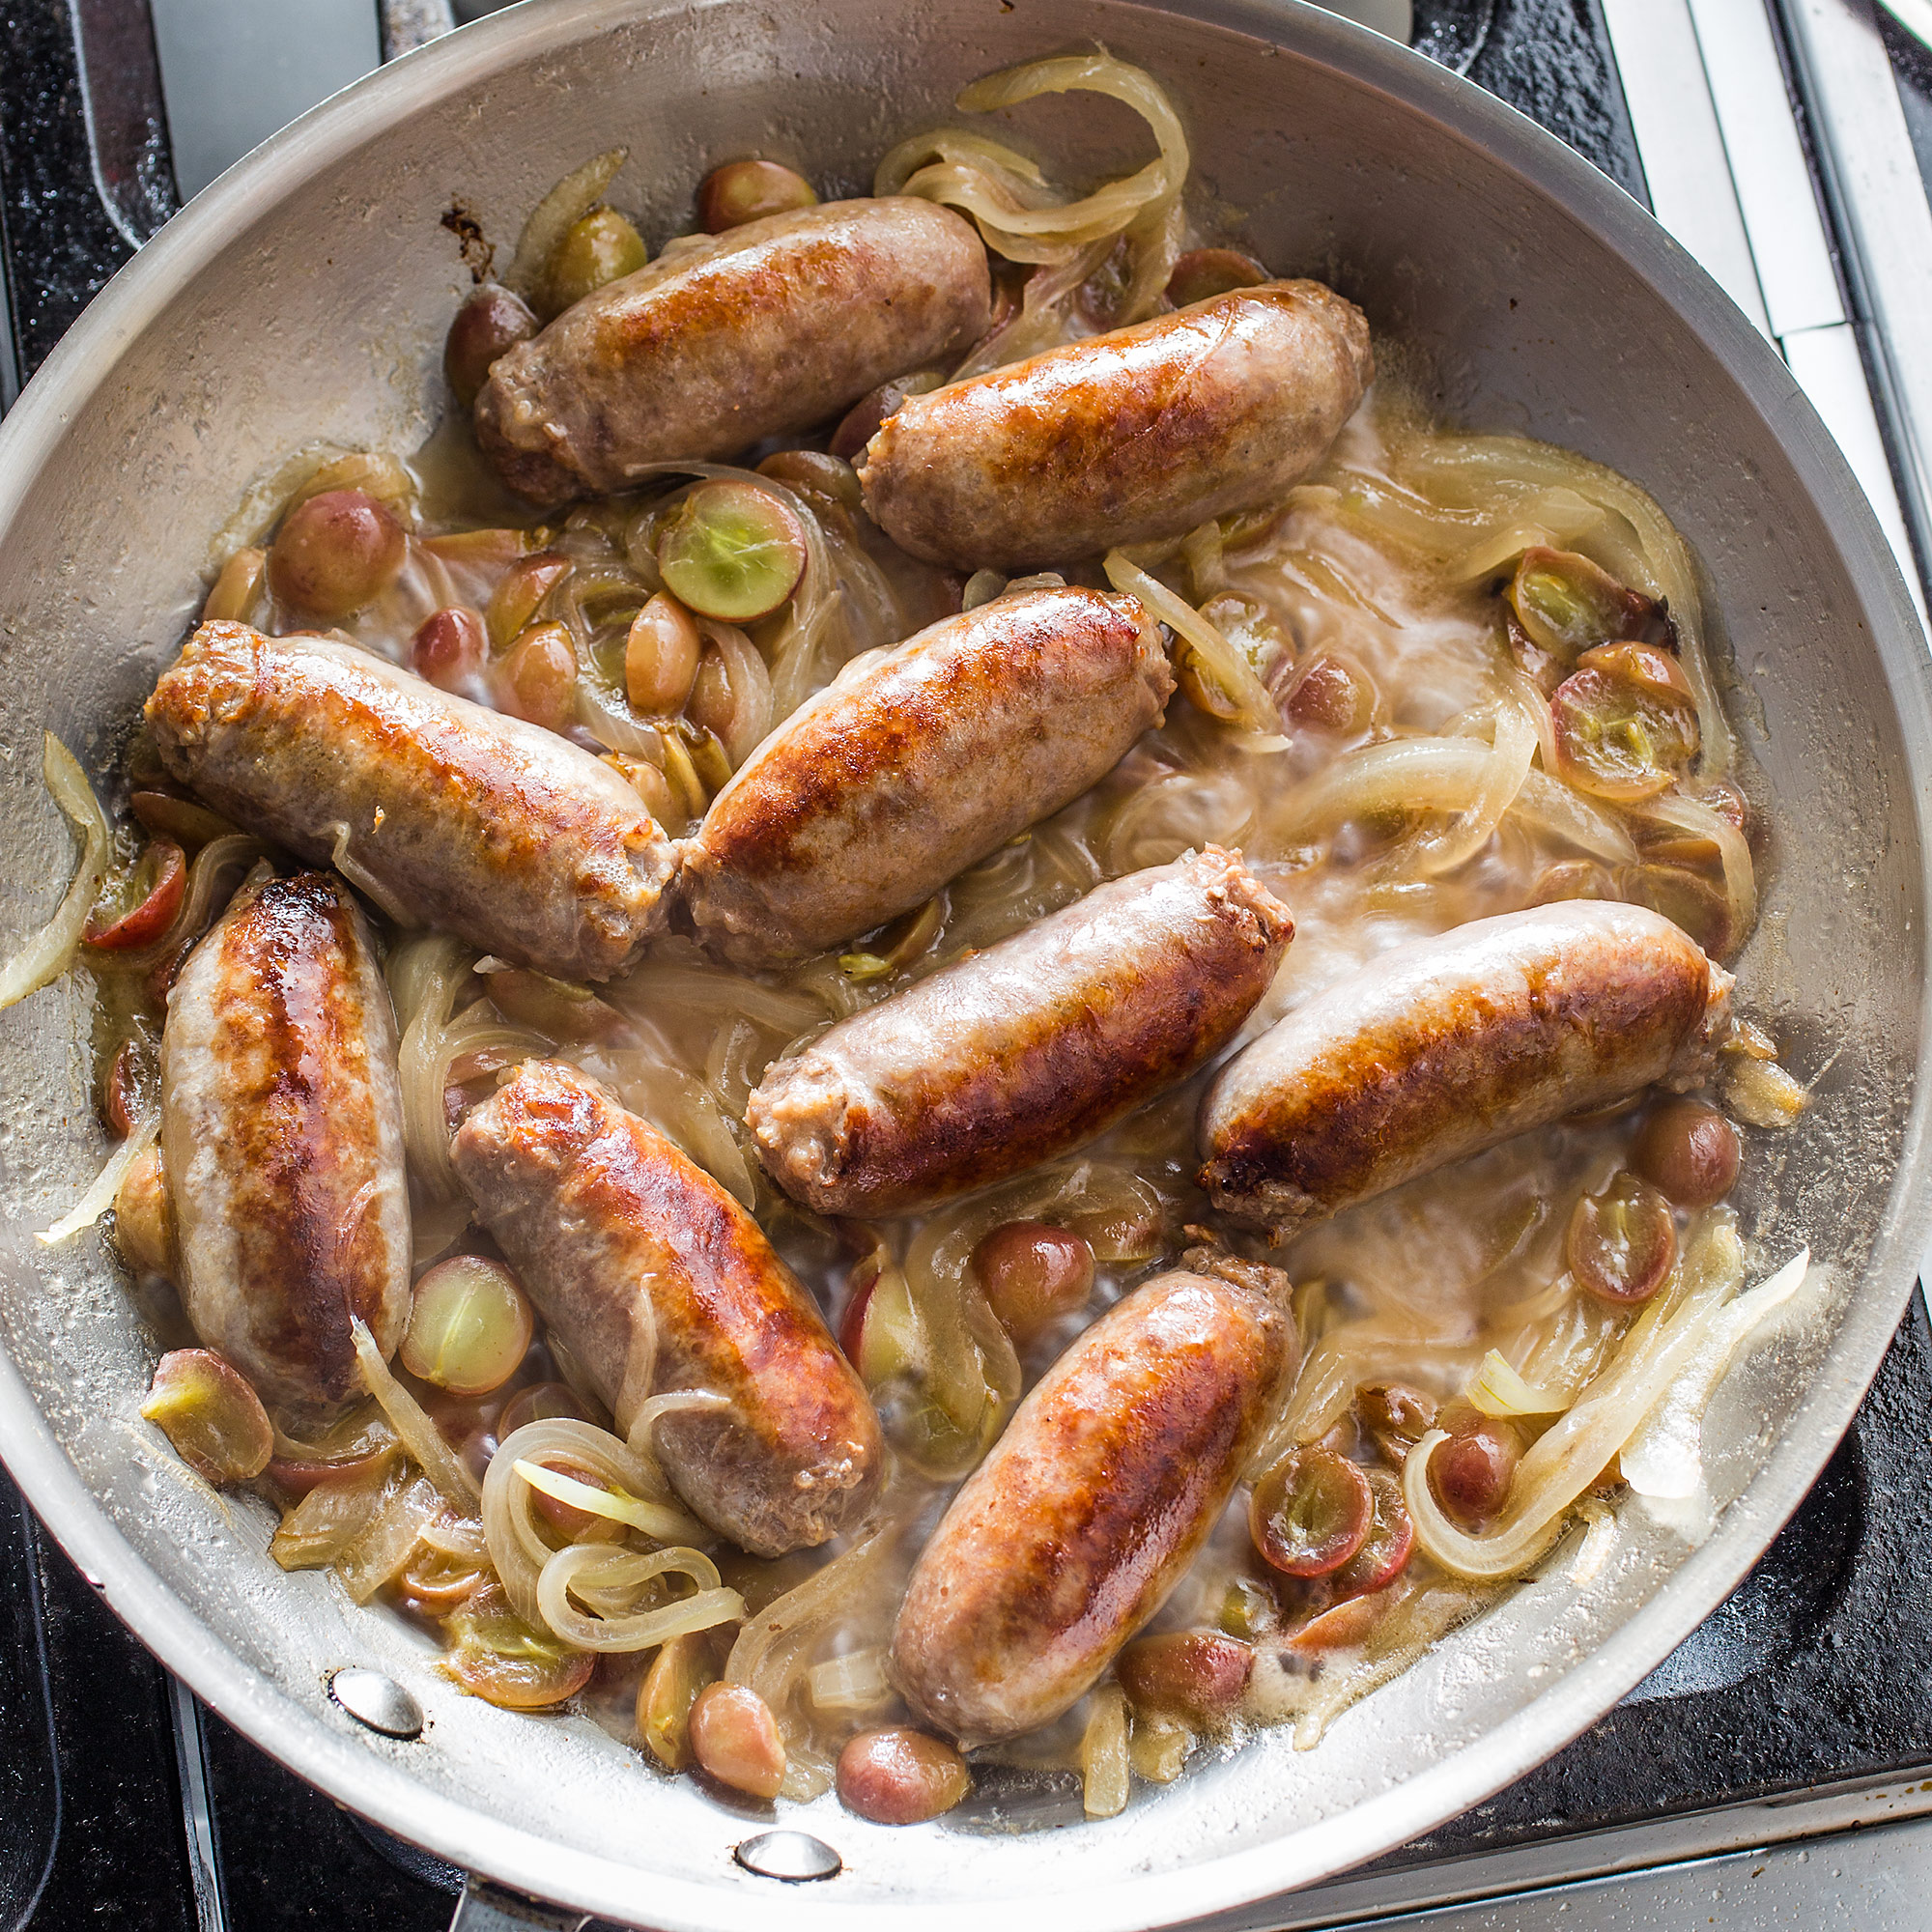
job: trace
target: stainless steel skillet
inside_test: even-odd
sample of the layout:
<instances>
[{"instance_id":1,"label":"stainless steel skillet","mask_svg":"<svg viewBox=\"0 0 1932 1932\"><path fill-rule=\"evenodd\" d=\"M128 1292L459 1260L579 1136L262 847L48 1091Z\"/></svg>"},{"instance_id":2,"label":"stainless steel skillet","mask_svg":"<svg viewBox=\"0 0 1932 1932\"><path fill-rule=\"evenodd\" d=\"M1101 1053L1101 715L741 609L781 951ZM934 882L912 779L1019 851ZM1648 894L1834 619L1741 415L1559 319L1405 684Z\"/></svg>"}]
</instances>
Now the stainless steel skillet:
<instances>
[{"instance_id":1,"label":"stainless steel skillet","mask_svg":"<svg viewBox=\"0 0 1932 1932\"><path fill-rule=\"evenodd\" d=\"M693 185L714 160L759 151L856 189L892 139L946 116L955 87L984 70L1098 37L1170 86L1192 132L1203 213L1231 206L1272 267L1333 278L1431 377L1446 412L1576 445L1649 486L1699 551L1739 673L1733 708L1775 800L1762 924L1744 964L1748 1009L1772 1023L1819 1104L1754 1172L1745 1227L1777 1260L1806 1239L1833 1272L1797 1321L1726 1389L1710 1426L1715 1521L1672 1527L1636 1514L1610 1570L1580 1591L1560 1566L1341 1720L1312 1755L1277 1733L1096 1825L1028 1831L1052 1805L892 1833L820 1805L792 1817L843 1855L840 1876L785 1893L732 1863L731 1848L770 1821L664 1780L582 1719L517 1718L458 1695L417 1637L266 1559L267 1519L209 1502L136 1415L150 1345L99 1236L51 1251L33 1242L100 1163L79 993L57 987L0 1017L0 1451L39 1512L114 1606L170 1666L258 1744L364 1815L473 1871L614 1919L667 1928L881 1927L914 1906L932 1932L981 1927L990 1912L1082 1932L1162 1925L1235 1908L1353 1863L1472 1804L1589 1724L1711 1610L1758 1554L1828 1457L1890 1339L1932 1222L1918 1070L1924 1056L1928 782L1928 665L1888 551L1841 459L1783 368L1702 273L1621 193L1527 122L1386 42L1285 0L1194 0L1174 9L1065 0L1047 14L992 0L936 0L888 13L872 0L537 0L409 58L321 108L234 170L141 252L66 340L0 429L0 924L10 937L46 915L70 860L37 773L43 722L101 772L199 599L208 540L256 475L304 440L412 447L444 408L436 350L467 277L441 217L458 203L501 242L554 179L619 141L634 155L615 190L658 239L687 221ZM408 1686L429 1716L419 1741L383 1740L328 1701L327 1674L371 1663ZM1074 165L1109 166L1133 128L1115 109L1067 101L1027 124Z\"/></svg>"}]
</instances>

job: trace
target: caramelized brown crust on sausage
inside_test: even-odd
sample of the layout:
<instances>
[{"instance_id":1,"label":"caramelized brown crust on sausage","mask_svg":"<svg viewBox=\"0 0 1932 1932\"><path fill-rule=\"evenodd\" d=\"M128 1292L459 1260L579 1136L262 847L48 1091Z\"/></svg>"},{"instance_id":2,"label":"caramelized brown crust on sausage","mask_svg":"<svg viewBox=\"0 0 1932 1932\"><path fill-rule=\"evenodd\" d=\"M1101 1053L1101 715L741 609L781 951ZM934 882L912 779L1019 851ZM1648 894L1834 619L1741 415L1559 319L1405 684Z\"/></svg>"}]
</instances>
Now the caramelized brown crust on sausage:
<instances>
[{"instance_id":1,"label":"caramelized brown crust on sausage","mask_svg":"<svg viewBox=\"0 0 1932 1932\"><path fill-rule=\"evenodd\" d=\"M1293 931L1288 913L1233 856L1214 847L1101 886L1078 903L835 1026L800 1054L771 1066L746 1111L764 1164L784 1190L823 1213L865 1217L904 1213L1017 1172L1094 1138L1136 1106L1186 1076L1225 1044L1267 988Z\"/></svg>"},{"instance_id":2,"label":"caramelized brown crust on sausage","mask_svg":"<svg viewBox=\"0 0 1932 1932\"><path fill-rule=\"evenodd\" d=\"M1438 937L1399 947L1292 1012L1226 1066L1210 1090L1201 1113L1202 1183L1222 1210L1283 1234L1528 1129L1621 1099L1655 1082L1690 1087L1708 1076L1715 1044L1727 1018L1731 978L1672 923L1642 907L1575 900L1475 922Z\"/></svg>"},{"instance_id":3,"label":"caramelized brown crust on sausage","mask_svg":"<svg viewBox=\"0 0 1932 1932\"><path fill-rule=\"evenodd\" d=\"M452 1146L455 1164L480 1213L548 1321L624 1427L645 1394L702 1389L726 1397L729 1409L668 1413L655 1428L656 1448L673 1487L698 1517L747 1550L765 1557L822 1543L859 1516L876 1486L883 1452L878 1421L867 1394L833 1341L814 1304L737 1201L666 1139L576 1070L559 1063L530 1062L465 1122ZM625 1387L634 1346L655 1326L655 1372L647 1387Z\"/></svg>"},{"instance_id":4,"label":"caramelized brown crust on sausage","mask_svg":"<svg viewBox=\"0 0 1932 1932\"><path fill-rule=\"evenodd\" d=\"M696 837L682 846L681 890L702 941L725 958L752 967L799 958L858 934L923 901L952 876L1094 784L1160 717L1174 684L1157 628L1135 600L1076 588L1045 588L1006 597L937 623L901 645L857 662L790 717L717 796Z\"/></svg>"},{"instance_id":5,"label":"caramelized brown crust on sausage","mask_svg":"<svg viewBox=\"0 0 1932 1932\"><path fill-rule=\"evenodd\" d=\"M987 327L991 283L985 251L970 224L952 212L917 198L891 197L835 203L765 217L714 237L676 243L661 260L590 295L496 362L474 407L483 452L512 488L542 503L623 488L653 460L726 457L763 439L829 418L885 381L937 360L976 338Z\"/></svg>"},{"instance_id":6,"label":"caramelized brown crust on sausage","mask_svg":"<svg viewBox=\"0 0 1932 1932\"><path fill-rule=\"evenodd\" d=\"M357 1316L367 1323L386 1358L400 1340L410 1308L412 1254L394 1017L363 917L346 888L330 876L311 873L246 886L186 961L170 996L162 1047L162 1151L175 1227L183 1305L199 1338L233 1363L268 1402L324 1409L362 1393L349 1324Z\"/></svg>"},{"instance_id":7,"label":"caramelized brown crust on sausage","mask_svg":"<svg viewBox=\"0 0 1932 1932\"><path fill-rule=\"evenodd\" d=\"M168 770L219 810L313 863L330 863L346 832L344 867L390 913L457 934L476 946L570 980L607 979L629 964L665 921L664 892L675 867L670 844L629 785L595 757L555 734L454 696L361 650L314 636L270 639L239 623L204 623L157 683L144 713Z\"/></svg>"},{"instance_id":8,"label":"caramelized brown crust on sausage","mask_svg":"<svg viewBox=\"0 0 1932 1932\"><path fill-rule=\"evenodd\" d=\"M917 556L964 568L1033 569L1123 545L1178 536L1217 515L1269 503L1320 463L1374 376L1368 327L1359 310L1319 282L1285 281L1236 290L1141 324L1057 349L906 401L873 437L858 467L867 509L897 544Z\"/></svg>"},{"instance_id":9,"label":"caramelized brown crust on sausage","mask_svg":"<svg viewBox=\"0 0 1932 1932\"><path fill-rule=\"evenodd\" d=\"M1186 1268L1158 1276L1118 1304L1077 1339L1025 1400L986 1460L963 1487L917 1561L893 1636L892 1672L896 1686L918 1715L969 1746L1014 1736L1051 1720L1080 1697L1159 1607L1200 1549L1237 1483L1298 1356L1285 1276L1247 1264L1226 1268L1208 1254L1189 1254Z\"/></svg>"}]
</instances>

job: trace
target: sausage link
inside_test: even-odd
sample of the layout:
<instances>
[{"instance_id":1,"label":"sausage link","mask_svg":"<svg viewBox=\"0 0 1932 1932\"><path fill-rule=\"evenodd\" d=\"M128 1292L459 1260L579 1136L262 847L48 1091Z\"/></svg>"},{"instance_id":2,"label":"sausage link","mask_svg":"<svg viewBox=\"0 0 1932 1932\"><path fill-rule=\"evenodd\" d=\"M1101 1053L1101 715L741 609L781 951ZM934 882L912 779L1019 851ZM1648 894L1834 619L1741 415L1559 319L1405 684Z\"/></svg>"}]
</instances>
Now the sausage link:
<instances>
[{"instance_id":1,"label":"sausage link","mask_svg":"<svg viewBox=\"0 0 1932 1932\"><path fill-rule=\"evenodd\" d=\"M357 648L309 635L271 639L239 623L204 623L157 683L145 714L166 767L217 810L314 863L335 862L400 922L444 928L484 949L569 980L605 980L627 966L664 923L673 849L628 784L594 756L554 733L454 696Z\"/></svg>"},{"instance_id":2,"label":"sausage link","mask_svg":"<svg viewBox=\"0 0 1932 1932\"><path fill-rule=\"evenodd\" d=\"M768 436L795 431L837 414L888 379L940 359L984 331L989 317L990 276L984 248L962 216L915 197L844 201L764 217L712 238L675 242L658 262L594 292L495 363L474 406L481 449L508 484L539 503L623 489L653 460L726 457Z\"/></svg>"},{"instance_id":3,"label":"sausage link","mask_svg":"<svg viewBox=\"0 0 1932 1932\"><path fill-rule=\"evenodd\" d=\"M1214 847L1101 886L1081 901L836 1025L799 1055L775 1063L750 1099L746 1117L764 1163L781 1188L823 1214L867 1217L905 1213L1010 1175L1094 1138L1135 1107L1192 1072L1225 1043L1267 989L1294 929L1288 913L1231 854Z\"/></svg>"},{"instance_id":4,"label":"sausage link","mask_svg":"<svg viewBox=\"0 0 1932 1932\"><path fill-rule=\"evenodd\" d=\"M859 468L867 508L901 548L922 558L964 568L1035 569L1119 546L1179 536L1216 516L1275 501L1322 459L1374 376L1368 327L1359 310L1319 282L1284 281L1233 291L1136 326L1065 346L924 395L909 397L869 441Z\"/></svg>"},{"instance_id":5,"label":"sausage link","mask_svg":"<svg viewBox=\"0 0 1932 1932\"><path fill-rule=\"evenodd\" d=\"M1287 1278L1274 1270L1197 1249L1175 1270L1145 1284L1086 1329L1021 1404L999 1442L958 1493L916 1563L892 1638L892 1679L917 1714L969 1747L1011 1737L1052 1720L1079 1698L1168 1598L1221 1516L1298 1361Z\"/></svg>"},{"instance_id":6,"label":"sausage link","mask_svg":"<svg viewBox=\"0 0 1932 1932\"><path fill-rule=\"evenodd\" d=\"M682 845L682 894L703 942L725 958L753 968L802 957L870 928L924 900L954 875L1097 782L1160 717L1174 684L1157 627L1134 600L1078 588L1045 588L1003 598L935 624L898 646L859 659L785 722L717 796L696 837Z\"/></svg>"},{"instance_id":7,"label":"sausage link","mask_svg":"<svg viewBox=\"0 0 1932 1932\"><path fill-rule=\"evenodd\" d=\"M359 1315L386 1358L401 1340L411 1305L412 1247L394 1015L363 915L347 888L331 876L312 872L246 884L186 960L169 997L161 1046L162 1156L176 1240L175 1270L185 1310L200 1341L228 1358L266 1401L319 1412L363 1392L349 1325Z\"/></svg>"},{"instance_id":8,"label":"sausage link","mask_svg":"<svg viewBox=\"0 0 1932 1932\"><path fill-rule=\"evenodd\" d=\"M738 1202L664 1137L568 1065L532 1061L468 1118L452 1144L455 1165L480 1214L550 1323L623 1427L647 1394L694 1388L725 1396L729 1409L668 1413L656 1426L655 1446L672 1485L697 1517L752 1553L767 1557L824 1542L861 1514L876 1486L883 1453L878 1420L867 1394L831 1338L815 1305ZM645 1386L633 1350L648 1350L655 1336L655 1369Z\"/></svg>"},{"instance_id":9,"label":"sausage link","mask_svg":"<svg viewBox=\"0 0 1932 1932\"><path fill-rule=\"evenodd\" d=\"M1230 1063L1209 1090L1198 1123L1204 1185L1221 1210L1282 1235L1520 1133L1623 1098L1655 1082L1689 1088L1706 1079L1728 1017L1732 978L1667 919L1639 906L1576 900L1481 920L1440 936L1397 947L1290 1013Z\"/></svg>"}]
</instances>

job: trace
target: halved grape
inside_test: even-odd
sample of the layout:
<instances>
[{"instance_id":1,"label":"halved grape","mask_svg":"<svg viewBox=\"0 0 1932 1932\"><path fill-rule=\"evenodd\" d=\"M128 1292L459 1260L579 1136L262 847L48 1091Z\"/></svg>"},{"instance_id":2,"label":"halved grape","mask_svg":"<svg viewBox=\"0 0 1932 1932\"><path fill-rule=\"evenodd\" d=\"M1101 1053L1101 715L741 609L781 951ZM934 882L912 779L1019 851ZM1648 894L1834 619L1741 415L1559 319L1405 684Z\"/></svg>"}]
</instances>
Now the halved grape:
<instances>
[{"instance_id":1,"label":"halved grape","mask_svg":"<svg viewBox=\"0 0 1932 1932\"><path fill-rule=\"evenodd\" d=\"M797 516L780 498L755 485L721 477L698 484L666 520L657 539L658 566L667 585L685 606L701 615L737 625L775 611L791 594L806 568L806 537Z\"/></svg>"},{"instance_id":2,"label":"halved grape","mask_svg":"<svg viewBox=\"0 0 1932 1932\"><path fill-rule=\"evenodd\" d=\"M1269 1565L1291 1576L1316 1577L1335 1572L1360 1549L1374 1523L1374 1499L1366 1471L1344 1457L1318 1445L1292 1451L1256 1482L1250 1499L1250 1530L1256 1548Z\"/></svg>"},{"instance_id":3,"label":"halved grape","mask_svg":"<svg viewBox=\"0 0 1932 1932\"><path fill-rule=\"evenodd\" d=\"M501 1263L465 1254L432 1266L416 1283L409 1325L399 1350L403 1365L413 1375L459 1395L479 1395L499 1387L522 1364L534 1325L530 1305L515 1277Z\"/></svg>"}]
</instances>

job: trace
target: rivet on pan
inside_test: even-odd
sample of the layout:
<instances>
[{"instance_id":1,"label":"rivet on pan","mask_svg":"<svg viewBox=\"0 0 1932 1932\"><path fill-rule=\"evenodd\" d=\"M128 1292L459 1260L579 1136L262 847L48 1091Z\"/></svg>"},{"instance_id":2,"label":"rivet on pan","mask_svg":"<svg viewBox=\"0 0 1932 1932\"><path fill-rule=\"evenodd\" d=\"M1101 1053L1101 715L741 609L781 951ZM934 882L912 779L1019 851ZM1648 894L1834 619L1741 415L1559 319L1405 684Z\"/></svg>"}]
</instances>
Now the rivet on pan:
<instances>
[{"instance_id":1,"label":"rivet on pan","mask_svg":"<svg viewBox=\"0 0 1932 1932\"><path fill-rule=\"evenodd\" d=\"M328 1681L329 1695L357 1721L382 1734L401 1740L418 1737L425 1721L418 1702L391 1678L376 1670L362 1667L344 1667L333 1672Z\"/></svg>"},{"instance_id":2,"label":"rivet on pan","mask_svg":"<svg viewBox=\"0 0 1932 1932\"><path fill-rule=\"evenodd\" d=\"M840 1856L819 1838L794 1830L774 1830L740 1842L732 1856L742 1867L756 1874L791 1883L832 1878L841 1870Z\"/></svg>"}]
</instances>

